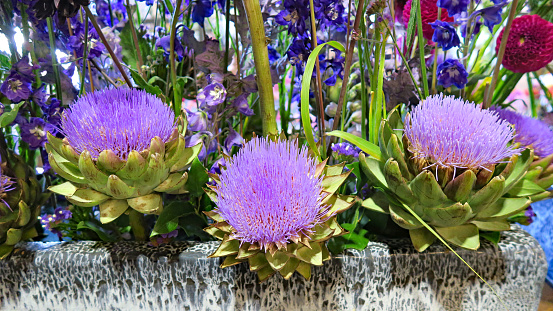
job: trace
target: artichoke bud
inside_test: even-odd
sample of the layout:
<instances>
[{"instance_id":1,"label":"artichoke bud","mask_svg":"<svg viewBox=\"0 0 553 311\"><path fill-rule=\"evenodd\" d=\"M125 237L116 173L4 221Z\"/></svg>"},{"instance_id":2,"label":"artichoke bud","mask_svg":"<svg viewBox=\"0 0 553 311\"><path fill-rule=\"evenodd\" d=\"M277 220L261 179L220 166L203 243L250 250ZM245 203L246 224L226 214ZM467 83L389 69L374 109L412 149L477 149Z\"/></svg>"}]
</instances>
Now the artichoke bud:
<instances>
[{"instance_id":1,"label":"artichoke bud","mask_svg":"<svg viewBox=\"0 0 553 311\"><path fill-rule=\"evenodd\" d=\"M99 155L97 161L98 168L105 171L110 173L114 173L121 169L125 164L125 162L118 157L112 150L103 150Z\"/></svg>"},{"instance_id":2,"label":"artichoke bud","mask_svg":"<svg viewBox=\"0 0 553 311\"><path fill-rule=\"evenodd\" d=\"M494 173L495 165L490 165L483 168L482 168L477 172L476 177L477 177L475 187L477 189L479 189L485 186L491 179L494 175Z\"/></svg>"}]
</instances>

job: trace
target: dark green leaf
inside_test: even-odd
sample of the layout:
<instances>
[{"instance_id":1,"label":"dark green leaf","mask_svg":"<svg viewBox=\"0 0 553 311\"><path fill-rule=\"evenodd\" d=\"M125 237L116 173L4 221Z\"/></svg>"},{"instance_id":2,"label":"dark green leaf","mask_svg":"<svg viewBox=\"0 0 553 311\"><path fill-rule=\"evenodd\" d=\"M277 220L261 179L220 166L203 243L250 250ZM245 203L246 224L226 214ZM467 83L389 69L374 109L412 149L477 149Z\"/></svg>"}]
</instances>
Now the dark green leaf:
<instances>
[{"instance_id":1,"label":"dark green leaf","mask_svg":"<svg viewBox=\"0 0 553 311\"><path fill-rule=\"evenodd\" d=\"M196 214L191 214L193 215L188 215L179 219L179 223L180 227L184 230L188 237L199 237L202 241L206 241L213 240L211 236L203 230L207 226L207 222L205 218L200 216Z\"/></svg>"},{"instance_id":2,"label":"dark green leaf","mask_svg":"<svg viewBox=\"0 0 553 311\"><path fill-rule=\"evenodd\" d=\"M139 87L143 89L148 93L155 95L159 97L162 97L162 91L157 85L153 85L146 82L138 72L134 70L129 68L129 70L134 81Z\"/></svg>"},{"instance_id":3,"label":"dark green leaf","mask_svg":"<svg viewBox=\"0 0 553 311\"><path fill-rule=\"evenodd\" d=\"M195 197L199 197L204 194L204 188L209 179L206 170L196 156L193 161L190 169L189 174L188 180L186 185L186 189L190 192L191 195Z\"/></svg>"},{"instance_id":4,"label":"dark green leaf","mask_svg":"<svg viewBox=\"0 0 553 311\"><path fill-rule=\"evenodd\" d=\"M501 233L498 231L480 231L480 236L485 239L497 246L501 236Z\"/></svg>"},{"instance_id":5,"label":"dark green leaf","mask_svg":"<svg viewBox=\"0 0 553 311\"><path fill-rule=\"evenodd\" d=\"M96 233L101 240L107 242L114 242L118 239L117 238L109 234L105 228L90 221L82 221L78 224L77 229L80 230L86 229L91 230Z\"/></svg>"},{"instance_id":6,"label":"dark green leaf","mask_svg":"<svg viewBox=\"0 0 553 311\"><path fill-rule=\"evenodd\" d=\"M151 236L162 234L166 234L173 231L177 229L178 225L178 221L180 217L194 213L195 209L193 205L188 202L176 201L172 201L164 207L162 212L156 222L153 230Z\"/></svg>"}]
</instances>

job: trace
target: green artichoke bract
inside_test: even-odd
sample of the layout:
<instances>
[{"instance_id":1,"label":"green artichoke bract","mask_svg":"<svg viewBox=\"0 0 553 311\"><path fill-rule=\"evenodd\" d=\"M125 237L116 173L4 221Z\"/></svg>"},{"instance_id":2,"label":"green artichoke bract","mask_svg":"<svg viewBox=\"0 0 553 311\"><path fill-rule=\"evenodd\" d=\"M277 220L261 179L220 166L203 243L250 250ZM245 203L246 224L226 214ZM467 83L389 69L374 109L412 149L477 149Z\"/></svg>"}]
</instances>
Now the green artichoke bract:
<instances>
[{"instance_id":1,"label":"green artichoke bract","mask_svg":"<svg viewBox=\"0 0 553 311\"><path fill-rule=\"evenodd\" d=\"M364 201L363 206L375 211L389 214L396 224L408 230L413 244L418 251L423 251L436 240L436 236L429 231L413 214L424 221L448 242L469 249L476 249L480 246L479 231L501 231L511 229L507 218L525 209L531 202L529 197L533 192L519 186L533 160L533 151L527 148L521 154L517 148L507 145L513 136L512 128L493 113L466 102L449 97L436 96L428 98L408 116L405 129L398 111L393 111L380 127L379 143L382 156L381 161L360 154L360 164L373 186L379 190L374 196Z\"/></svg>"},{"instance_id":2,"label":"green artichoke bract","mask_svg":"<svg viewBox=\"0 0 553 311\"><path fill-rule=\"evenodd\" d=\"M180 194L186 192L185 184L188 176L185 170L202 149L201 143L187 149L184 137L177 128L172 110L154 96L138 90L114 89L94 92L82 97L62 114L62 131L66 136L63 140L48 134L47 150L51 167L68 182L49 188L53 192L66 196L67 200L76 205L87 207L99 205L101 223L107 223L113 221L125 212L129 207L143 214L160 214L163 208L162 193Z\"/></svg>"},{"instance_id":3,"label":"green artichoke bract","mask_svg":"<svg viewBox=\"0 0 553 311\"><path fill-rule=\"evenodd\" d=\"M256 271L261 282L277 272L287 280L297 271L307 279L311 274L311 265L322 265L331 257L325 243L330 238L344 234L345 230L337 223L336 215L349 208L354 202L354 198L335 193L350 173L343 173L344 164L326 167L326 162L316 165L305 147L300 149L295 142L282 141L275 143L261 138L255 138L250 141L231 159L227 160L227 167L218 175L212 175L217 185L206 191L217 205L217 209L206 213L215 223L204 230L222 241L219 247L210 257L226 257L221 266L223 268L248 261L251 271Z\"/></svg>"},{"instance_id":4,"label":"green artichoke bract","mask_svg":"<svg viewBox=\"0 0 553 311\"><path fill-rule=\"evenodd\" d=\"M27 165L19 156L8 150L0 150L0 258L6 257L13 249L14 245L20 241L31 239L38 235L35 225L40 214L40 209L49 197L49 193L42 193L42 189L37 180L32 168Z\"/></svg>"}]
</instances>

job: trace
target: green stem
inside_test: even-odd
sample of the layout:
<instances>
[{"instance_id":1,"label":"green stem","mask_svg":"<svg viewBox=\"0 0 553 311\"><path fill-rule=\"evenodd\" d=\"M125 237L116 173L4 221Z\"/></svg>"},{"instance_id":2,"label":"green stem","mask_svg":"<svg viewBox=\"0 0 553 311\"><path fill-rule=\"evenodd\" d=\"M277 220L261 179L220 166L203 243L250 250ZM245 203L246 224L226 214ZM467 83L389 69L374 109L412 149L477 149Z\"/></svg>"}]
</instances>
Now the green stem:
<instances>
[{"instance_id":1,"label":"green stem","mask_svg":"<svg viewBox=\"0 0 553 311\"><path fill-rule=\"evenodd\" d=\"M319 120L318 124L319 130L319 134L321 138L321 147L323 148L322 152L324 155L325 151L324 148L326 147L325 140L324 131L325 127L324 108L324 101L322 91L322 83L319 58L318 56L315 61L316 73L316 78L315 85L317 89L317 100L319 108ZM317 38L317 32L315 20L315 15L314 0L310 0L310 6L311 28L311 32L312 44L314 50L318 45Z\"/></svg>"},{"instance_id":2,"label":"green stem","mask_svg":"<svg viewBox=\"0 0 553 311\"><path fill-rule=\"evenodd\" d=\"M87 61L88 47L88 35L84 35L85 39L83 47L83 58L82 62L83 64L82 73L80 77L81 79L81 83L80 88L79 95L81 95L86 92L85 91L85 86L86 68L87 64L86 59ZM83 16L85 28L85 34L88 34L89 29L88 16L88 15Z\"/></svg>"},{"instance_id":3,"label":"green stem","mask_svg":"<svg viewBox=\"0 0 553 311\"><path fill-rule=\"evenodd\" d=\"M55 52L56 51L55 42L55 38L52 17L48 17L47 20L50 48L50 53L52 61L53 71L54 69L55 80L56 96L62 105L63 104L62 95L61 83L57 59Z\"/></svg>"},{"instance_id":4,"label":"green stem","mask_svg":"<svg viewBox=\"0 0 553 311\"><path fill-rule=\"evenodd\" d=\"M106 39L103 33L94 16L91 12L88 6L83 6L84 11L85 10L86 14L92 23L94 27L106 49L110 55L115 65L118 69L129 87L131 88L133 87L132 83L127 75L124 70L119 60L115 54L109 43Z\"/></svg>"},{"instance_id":5,"label":"green stem","mask_svg":"<svg viewBox=\"0 0 553 311\"><path fill-rule=\"evenodd\" d=\"M497 60L488 94L486 100L483 104L483 108L489 108L493 100L494 92L497 81L499 77L499 73L506 47L509 36L511 26L514 19L518 4L518 0L513 0L510 9L507 24L504 29L504 31L500 45L499 51L497 55Z\"/></svg>"},{"instance_id":6,"label":"green stem","mask_svg":"<svg viewBox=\"0 0 553 311\"><path fill-rule=\"evenodd\" d=\"M133 209L132 208L129 214L129 220L131 228L135 238L135 240L140 241L146 241L148 237L147 232L144 214L141 213Z\"/></svg>"},{"instance_id":7,"label":"green stem","mask_svg":"<svg viewBox=\"0 0 553 311\"><path fill-rule=\"evenodd\" d=\"M145 75L142 70L143 63L143 59L141 54L140 47L138 41L138 39L134 25L133 14L131 6L129 0L126 0L126 5L128 13L128 19L130 24L131 32L136 52L138 64L137 65L138 73L145 79Z\"/></svg>"},{"instance_id":8,"label":"green stem","mask_svg":"<svg viewBox=\"0 0 553 311\"><path fill-rule=\"evenodd\" d=\"M182 99L179 98L177 89L178 85L177 82L175 54L174 52L175 48L176 26L178 21L179 13L182 2L182 0L177 0L176 6L174 11L173 16L171 27L170 38L170 60L171 80L173 88L173 109L177 118L181 112Z\"/></svg>"},{"instance_id":9,"label":"green stem","mask_svg":"<svg viewBox=\"0 0 553 311\"><path fill-rule=\"evenodd\" d=\"M251 34L252 45L255 67L257 73L256 77L259 93L263 133L264 136L272 135L277 136L278 132L276 120L276 114L274 106L274 99L268 54L267 41L265 34L263 19L259 2L258 0L245 0L244 4Z\"/></svg>"},{"instance_id":10,"label":"green stem","mask_svg":"<svg viewBox=\"0 0 553 311\"><path fill-rule=\"evenodd\" d=\"M437 66L439 49L437 43L435 43L434 53L434 57L432 75L432 86L431 90L433 95L437 93L436 85L437 81ZM440 20L441 18L441 9L442 8L438 7L438 15L437 19Z\"/></svg>"},{"instance_id":11,"label":"green stem","mask_svg":"<svg viewBox=\"0 0 553 311\"><path fill-rule=\"evenodd\" d=\"M418 0L417 11L417 19L416 17L417 22L418 38L419 52L421 71L421 81L423 86L424 96L421 100L429 96L428 82L425 59L423 31L422 29L421 6L421 0Z\"/></svg>"},{"instance_id":12,"label":"green stem","mask_svg":"<svg viewBox=\"0 0 553 311\"><path fill-rule=\"evenodd\" d=\"M526 75L527 79L529 96L530 101L530 105L532 116L532 117L537 118L538 108L538 104L537 106L535 98L534 96L532 80L529 72Z\"/></svg>"}]
</instances>

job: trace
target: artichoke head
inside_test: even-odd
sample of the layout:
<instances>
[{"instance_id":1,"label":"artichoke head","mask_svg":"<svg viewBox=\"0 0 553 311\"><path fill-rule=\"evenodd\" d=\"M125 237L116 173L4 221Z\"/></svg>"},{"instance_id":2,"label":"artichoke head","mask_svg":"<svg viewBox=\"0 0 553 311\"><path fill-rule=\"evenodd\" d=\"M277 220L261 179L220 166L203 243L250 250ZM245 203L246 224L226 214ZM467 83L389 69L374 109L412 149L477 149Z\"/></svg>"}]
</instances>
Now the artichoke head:
<instances>
[{"instance_id":1,"label":"artichoke head","mask_svg":"<svg viewBox=\"0 0 553 311\"><path fill-rule=\"evenodd\" d=\"M403 124L399 112L395 110L380 125L379 144L382 156L380 160L361 154L359 159L363 171L367 176L371 185L378 190L374 195L363 202L363 206L374 211L389 214L394 222L401 227L408 230L413 244L418 251L422 252L437 239L413 214L414 213L449 243L468 249L478 249L480 245L480 231L502 231L510 229L508 218L527 208L531 202L530 196L543 191L543 189L531 189L521 184L534 158L532 149L527 149L502 163L479 169L469 169L445 167L431 163L429 159L418 158L411 152L410 143L406 137L402 135Z\"/></svg>"},{"instance_id":2,"label":"artichoke head","mask_svg":"<svg viewBox=\"0 0 553 311\"><path fill-rule=\"evenodd\" d=\"M42 189L37 180L33 169L25 163L23 159L9 150L1 152L0 174L5 178L9 178L10 186L5 191L0 191L0 258L5 258L13 249L15 244L21 241L30 239L38 236L35 226L39 215L41 207L49 197L49 193L42 193Z\"/></svg>"},{"instance_id":3,"label":"artichoke head","mask_svg":"<svg viewBox=\"0 0 553 311\"><path fill-rule=\"evenodd\" d=\"M331 258L325 242L331 238L345 234L345 230L338 224L336 215L350 208L355 202L355 198L351 196L340 195L335 193L349 175L349 172L342 173L345 163L332 166L326 166L326 160L317 166L317 175L323 174L322 186L323 204L330 207L324 217L325 221L313 227L312 233L300 234L300 237L283 244L272 243L267 249L262 249L258 243L243 243L237 239L233 238L234 228L227 222L216 211L204 212L214 223L204 230L222 242L217 250L208 257L226 257L222 263L221 268L232 266L244 262L248 262L250 266L250 271L256 271L260 282L264 281L277 272L285 279L289 279L296 271L307 279L311 277L311 265L323 266L323 262ZM217 203L216 187L212 187L205 192ZM216 175L212 175L217 182Z\"/></svg>"},{"instance_id":4,"label":"artichoke head","mask_svg":"<svg viewBox=\"0 0 553 311\"><path fill-rule=\"evenodd\" d=\"M176 128L166 144L158 137L153 138L148 149L140 151L131 151L126 159L121 159L111 150L103 150L96 159L86 150L79 153L70 144L67 139L59 139L48 133L48 141L46 148L51 167L68 182L48 188L53 192L65 196L69 202L79 206L88 207L99 205L101 223L108 223L116 219L130 208L144 214L160 214L163 208L161 193L180 194L187 192L185 185L188 178L186 170L203 147L201 143L186 149L184 137Z\"/></svg>"}]
</instances>

